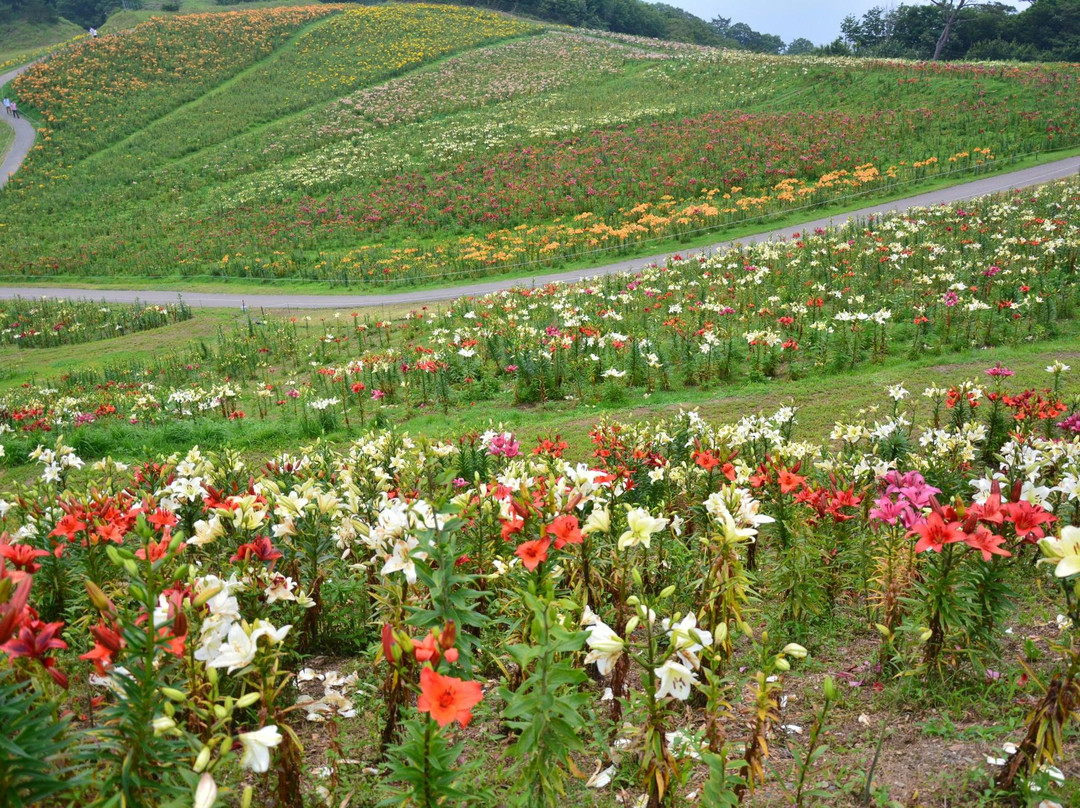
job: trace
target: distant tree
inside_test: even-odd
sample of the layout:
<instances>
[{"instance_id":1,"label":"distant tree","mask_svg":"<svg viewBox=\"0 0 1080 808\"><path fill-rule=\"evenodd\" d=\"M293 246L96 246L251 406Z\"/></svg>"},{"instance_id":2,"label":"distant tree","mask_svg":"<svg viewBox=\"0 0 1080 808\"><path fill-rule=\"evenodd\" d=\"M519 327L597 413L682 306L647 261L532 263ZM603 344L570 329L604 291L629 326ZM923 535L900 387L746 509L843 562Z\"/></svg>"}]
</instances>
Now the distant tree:
<instances>
[{"instance_id":1,"label":"distant tree","mask_svg":"<svg viewBox=\"0 0 1080 808\"><path fill-rule=\"evenodd\" d=\"M745 23L736 23L732 24L731 19L718 16L708 23L719 35L725 39L733 41L741 48L756 52L778 54L784 49L784 42L779 36L757 32Z\"/></svg>"},{"instance_id":2,"label":"distant tree","mask_svg":"<svg viewBox=\"0 0 1080 808\"><path fill-rule=\"evenodd\" d=\"M789 55L802 55L814 53L817 50L814 44L808 39L800 37L791 41L785 49L785 53Z\"/></svg>"},{"instance_id":3,"label":"distant tree","mask_svg":"<svg viewBox=\"0 0 1080 808\"><path fill-rule=\"evenodd\" d=\"M969 0L930 0L931 3L941 9L945 17L944 26L938 39L931 60L938 61L948 41L954 25L961 11L969 4Z\"/></svg>"},{"instance_id":4,"label":"distant tree","mask_svg":"<svg viewBox=\"0 0 1080 808\"><path fill-rule=\"evenodd\" d=\"M851 47L848 43L842 36L838 36L834 41L817 49L816 54L826 56L851 56L853 52Z\"/></svg>"}]
</instances>

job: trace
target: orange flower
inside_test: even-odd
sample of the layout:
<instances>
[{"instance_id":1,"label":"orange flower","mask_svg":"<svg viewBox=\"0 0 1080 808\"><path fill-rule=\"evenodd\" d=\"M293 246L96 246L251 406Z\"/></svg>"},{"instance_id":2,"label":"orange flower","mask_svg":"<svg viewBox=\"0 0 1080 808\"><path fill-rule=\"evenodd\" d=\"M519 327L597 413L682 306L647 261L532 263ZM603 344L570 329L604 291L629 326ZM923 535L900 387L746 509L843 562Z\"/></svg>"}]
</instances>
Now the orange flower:
<instances>
[{"instance_id":1,"label":"orange flower","mask_svg":"<svg viewBox=\"0 0 1080 808\"><path fill-rule=\"evenodd\" d=\"M467 726L472 716L471 710L482 700L481 685L477 682L471 682L439 674L429 667L425 667L421 672L420 679L421 692L417 706L421 712L428 712L441 728L455 720L463 727Z\"/></svg>"},{"instance_id":2,"label":"orange flower","mask_svg":"<svg viewBox=\"0 0 1080 808\"><path fill-rule=\"evenodd\" d=\"M555 548L560 549L567 544L577 544L582 543L582 535L577 517L569 514L557 517L551 524L547 526L547 530L556 537L555 542Z\"/></svg>"},{"instance_id":3,"label":"orange flower","mask_svg":"<svg viewBox=\"0 0 1080 808\"><path fill-rule=\"evenodd\" d=\"M780 490L782 494L786 494L799 488L805 481L805 477L797 475L786 469L781 469L779 475Z\"/></svg>"},{"instance_id":4,"label":"orange flower","mask_svg":"<svg viewBox=\"0 0 1080 808\"><path fill-rule=\"evenodd\" d=\"M545 539L529 541L523 543L518 546L514 554L522 559L523 564L530 572L535 570L538 565L547 559L547 551L550 544L550 539Z\"/></svg>"}]
</instances>

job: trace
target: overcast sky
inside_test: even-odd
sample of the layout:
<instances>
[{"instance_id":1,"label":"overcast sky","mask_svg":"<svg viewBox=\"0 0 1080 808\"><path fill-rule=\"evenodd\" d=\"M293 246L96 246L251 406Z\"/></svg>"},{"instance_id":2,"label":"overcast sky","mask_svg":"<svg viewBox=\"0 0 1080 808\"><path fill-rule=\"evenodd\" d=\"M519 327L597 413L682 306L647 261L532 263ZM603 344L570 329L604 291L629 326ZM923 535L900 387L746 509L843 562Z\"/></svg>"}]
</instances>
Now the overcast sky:
<instances>
[{"instance_id":1,"label":"overcast sky","mask_svg":"<svg viewBox=\"0 0 1080 808\"><path fill-rule=\"evenodd\" d=\"M787 43L799 37L805 37L817 45L828 43L840 35L840 23L847 14L860 16L872 7L880 5L891 7L901 4L892 0L756 0L752 2L733 0L665 0L673 5L683 8L708 21L718 16L731 18L733 22L745 22L752 28L763 33L777 34ZM920 0L907 0L908 4L916 4Z\"/></svg>"}]
</instances>

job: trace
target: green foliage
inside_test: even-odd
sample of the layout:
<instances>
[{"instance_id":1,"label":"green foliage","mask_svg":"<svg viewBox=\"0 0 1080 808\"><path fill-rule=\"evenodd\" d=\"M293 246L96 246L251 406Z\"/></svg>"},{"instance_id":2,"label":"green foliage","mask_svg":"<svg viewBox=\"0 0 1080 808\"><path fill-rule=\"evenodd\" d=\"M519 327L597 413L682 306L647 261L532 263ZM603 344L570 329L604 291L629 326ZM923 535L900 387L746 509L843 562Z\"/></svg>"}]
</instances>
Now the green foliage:
<instances>
[{"instance_id":1,"label":"green foliage","mask_svg":"<svg viewBox=\"0 0 1080 808\"><path fill-rule=\"evenodd\" d=\"M428 595L423 606L408 606L409 616L406 621L408 625L437 631L450 622L456 625L461 668L468 674L472 671L480 644L479 635L490 619L476 606L488 593L479 588L480 575L463 572L456 562L462 553L458 545L460 522L450 521L440 529L418 531L419 549L427 553L426 560L413 556L418 580L425 588Z\"/></svg>"},{"instance_id":2,"label":"green foliage","mask_svg":"<svg viewBox=\"0 0 1080 808\"><path fill-rule=\"evenodd\" d=\"M431 718L414 717L404 723L401 743L389 749L387 755L388 770L384 790L386 797L380 802L380 806L403 808L436 808L444 805L467 804L481 796L471 783L467 787L463 781L475 767L475 763L461 768L457 763L465 747L464 742L452 746Z\"/></svg>"},{"instance_id":3,"label":"green foliage","mask_svg":"<svg viewBox=\"0 0 1080 808\"><path fill-rule=\"evenodd\" d=\"M743 760L728 761L725 747L720 753L702 752L702 758L708 768L708 776L702 788L702 804L724 808L735 808L741 804L740 789L746 787L746 781L739 773Z\"/></svg>"},{"instance_id":4,"label":"green foliage","mask_svg":"<svg viewBox=\"0 0 1080 808\"><path fill-rule=\"evenodd\" d=\"M564 785L567 775L565 765L571 753L581 751L584 746L578 735L586 726L582 711L590 701L590 694L577 688L588 679L585 673L574 665L573 653L582 650L587 632L573 630L570 615L577 604L553 601L549 592L543 598L531 591L521 594L532 615L529 642L509 646L507 650L525 677L518 689L500 688L500 694L506 704L503 714L509 727L518 733L517 739L506 752L516 760L520 804L534 808L559 806L566 798Z\"/></svg>"},{"instance_id":5,"label":"green foliage","mask_svg":"<svg viewBox=\"0 0 1080 808\"><path fill-rule=\"evenodd\" d=\"M0 743L0 791L5 805L15 808L24 808L62 799L60 795L78 785L80 779L69 779L69 770L64 767L62 760L72 750L72 740L68 735L71 719L57 716L57 705L50 703L43 693L29 683L16 681L14 669L5 666L0 669Z\"/></svg>"}]
</instances>

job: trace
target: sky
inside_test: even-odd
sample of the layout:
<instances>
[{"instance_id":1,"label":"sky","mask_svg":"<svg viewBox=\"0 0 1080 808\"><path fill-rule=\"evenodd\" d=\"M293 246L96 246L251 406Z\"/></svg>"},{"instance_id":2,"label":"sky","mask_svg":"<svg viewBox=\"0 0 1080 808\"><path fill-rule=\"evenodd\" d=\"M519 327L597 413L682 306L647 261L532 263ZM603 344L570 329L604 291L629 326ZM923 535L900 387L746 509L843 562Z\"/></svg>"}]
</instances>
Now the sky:
<instances>
[{"instance_id":1,"label":"sky","mask_svg":"<svg viewBox=\"0 0 1080 808\"><path fill-rule=\"evenodd\" d=\"M735 0L665 0L671 4L682 8L708 21L718 16L730 18L734 22L744 22L759 32L779 35L787 43L799 37L805 37L817 45L829 43L840 35L840 23L846 15L852 14L858 17L874 6L892 7L900 4L899 0L754 0L750 2ZM905 0L910 4L916 4L920 0Z\"/></svg>"}]
</instances>

